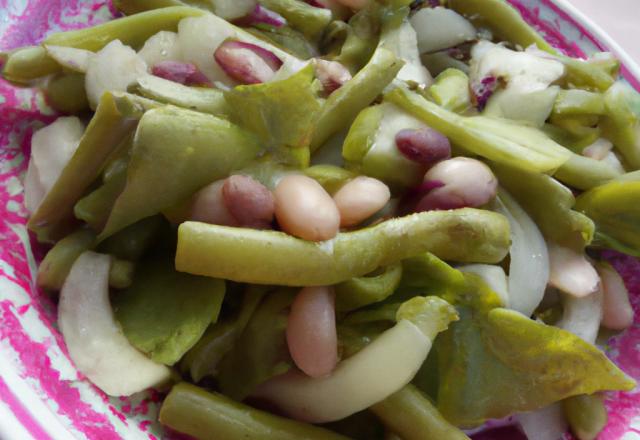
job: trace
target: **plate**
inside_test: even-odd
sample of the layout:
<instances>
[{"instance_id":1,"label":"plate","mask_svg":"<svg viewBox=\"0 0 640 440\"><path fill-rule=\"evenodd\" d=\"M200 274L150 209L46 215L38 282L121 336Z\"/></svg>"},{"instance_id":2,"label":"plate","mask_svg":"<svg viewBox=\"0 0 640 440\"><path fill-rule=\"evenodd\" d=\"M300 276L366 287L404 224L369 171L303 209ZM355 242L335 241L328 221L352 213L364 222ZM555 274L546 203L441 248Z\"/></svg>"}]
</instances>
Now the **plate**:
<instances>
[{"instance_id":1,"label":"plate","mask_svg":"<svg viewBox=\"0 0 640 440\"><path fill-rule=\"evenodd\" d=\"M35 286L37 263L43 257L45 249L37 245L33 253L30 246L36 242L26 228L27 213L23 205L23 180L33 132L54 120L57 116L46 104L41 92L16 88L0 79L0 440L128 439L172 439L156 420L161 396L152 389L128 398L109 398L82 376L70 360L56 325L56 310L54 302L43 296ZM81 28L105 22L117 15L109 2L97 0L70 0L63 2L44 0L0 0L0 50L38 44L54 32ZM527 21L544 34L551 43L564 53L579 56L605 50L614 52L622 62L622 75L640 91L640 68L603 32L564 0L511 0ZM610 422L600 436L601 440L640 439L640 394L633 392L610 392L607 400ZM604 347L607 354L635 379L640 380L640 339L640 327L636 324L625 332L610 339ZM636 260L610 254L610 259L619 270L640 275L640 263ZM629 288L636 311L640 311L640 277L633 275Z\"/></svg>"}]
</instances>

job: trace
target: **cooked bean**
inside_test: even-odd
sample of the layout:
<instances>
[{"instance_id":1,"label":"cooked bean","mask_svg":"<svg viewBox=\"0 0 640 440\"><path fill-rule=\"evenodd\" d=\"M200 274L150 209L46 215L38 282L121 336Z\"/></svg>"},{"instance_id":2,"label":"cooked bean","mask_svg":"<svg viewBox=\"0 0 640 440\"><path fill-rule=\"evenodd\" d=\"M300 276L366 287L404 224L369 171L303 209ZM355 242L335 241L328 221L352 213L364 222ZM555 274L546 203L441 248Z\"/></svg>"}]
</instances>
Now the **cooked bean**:
<instances>
[{"instance_id":1,"label":"cooked bean","mask_svg":"<svg viewBox=\"0 0 640 440\"><path fill-rule=\"evenodd\" d=\"M257 229L270 229L270 223L273 221L275 209L275 200L273 195L267 188L257 181L249 177L239 175L235 175L227 178L222 188L222 197L230 213L244 226L251 227Z\"/></svg>"},{"instance_id":2,"label":"cooked bean","mask_svg":"<svg viewBox=\"0 0 640 440\"><path fill-rule=\"evenodd\" d=\"M226 180L218 180L201 189L194 197L193 206L189 218L189 220L212 224L237 227L241 224L231 213L225 203L222 193L222 189Z\"/></svg>"},{"instance_id":3,"label":"cooked bean","mask_svg":"<svg viewBox=\"0 0 640 440\"><path fill-rule=\"evenodd\" d=\"M399 151L407 158L415 162L426 164L434 164L442 160L451 158L451 147L448 138L441 133L429 127L420 130L403 129L398 132L395 137L395 141Z\"/></svg>"},{"instance_id":4,"label":"cooked bean","mask_svg":"<svg viewBox=\"0 0 640 440\"><path fill-rule=\"evenodd\" d=\"M350 72L341 64L337 62L325 60L318 58L313 58L316 71L316 75L326 94L329 95L336 90L341 87L352 78Z\"/></svg>"},{"instance_id":5,"label":"cooked bean","mask_svg":"<svg viewBox=\"0 0 640 440\"><path fill-rule=\"evenodd\" d=\"M416 212L435 210L441 210L456 209L466 207L478 207L488 202L496 196L498 188L498 181L488 167L483 163L477 160L463 157L456 157L436 164L426 173L424 179L425 183L435 181L442 182L444 186L433 190L423 197L416 208Z\"/></svg>"},{"instance_id":6,"label":"cooked bean","mask_svg":"<svg viewBox=\"0 0 640 440\"><path fill-rule=\"evenodd\" d=\"M274 192L275 202L275 215L282 230L291 235L311 241L321 241L331 239L337 234L340 223L340 213L332 198L316 181L304 175L292 174L284 177L277 185Z\"/></svg>"},{"instance_id":7,"label":"cooked bean","mask_svg":"<svg viewBox=\"0 0 640 440\"><path fill-rule=\"evenodd\" d=\"M330 373L336 364L338 355L337 350L337 336L335 318L335 295L332 286L315 286L302 289L292 304L287 326L287 341L291 355L299 369L312 377L323 377Z\"/></svg>"},{"instance_id":8,"label":"cooked bean","mask_svg":"<svg viewBox=\"0 0 640 440\"><path fill-rule=\"evenodd\" d=\"M340 226L345 227L357 225L384 207L390 198L390 190L384 183L376 179L364 176L360 176L346 184L332 197L340 213Z\"/></svg>"}]
</instances>

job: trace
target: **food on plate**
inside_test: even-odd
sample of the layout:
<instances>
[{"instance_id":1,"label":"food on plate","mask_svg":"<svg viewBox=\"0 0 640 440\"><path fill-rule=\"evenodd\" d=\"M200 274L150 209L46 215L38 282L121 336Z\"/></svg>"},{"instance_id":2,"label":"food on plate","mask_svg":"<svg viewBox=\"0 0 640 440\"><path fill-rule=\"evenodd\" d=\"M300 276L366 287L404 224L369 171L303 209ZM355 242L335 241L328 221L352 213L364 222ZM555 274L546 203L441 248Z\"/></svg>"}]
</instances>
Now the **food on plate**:
<instances>
[{"instance_id":1,"label":"food on plate","mask_svg":"<svg viewBox=\"0 0 640 440\"><path fill-rule=\"evenodd\" d=\"M166 427L200 439L287 438L468 438L464 432L489 420L511 418L530 439L555 438L569 427L580 440L593 439L608 421L601 391L632 389L636 384L594 345L600 326L621 331L633 323L633 313L622 277L600 256L604 248L639 257L640 95L618 77L619 62L608 53L577 60L556 51L503 0L385 1L216 0L212 2L120 0L113 3L128 16L95 27L51 35L41 45L3 52L3 78L21 86L42 87L51 106L66 115L34 134L24 192L30 227L40 242L54 244L40 265L36 283L52 297L59 295L59 327L77 369L109 396L127 396L153 386L169 391L158 418Z\"/></svg>"}]
</instances>

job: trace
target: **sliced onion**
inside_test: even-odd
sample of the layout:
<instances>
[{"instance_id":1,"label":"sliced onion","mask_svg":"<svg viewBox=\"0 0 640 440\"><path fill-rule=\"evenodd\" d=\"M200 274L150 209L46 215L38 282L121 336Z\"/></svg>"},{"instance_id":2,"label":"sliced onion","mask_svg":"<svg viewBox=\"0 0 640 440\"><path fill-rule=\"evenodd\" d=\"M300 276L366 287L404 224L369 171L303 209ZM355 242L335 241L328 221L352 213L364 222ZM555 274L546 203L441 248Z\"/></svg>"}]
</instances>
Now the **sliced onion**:
<instances>
[{"instance_id":1,"label":"sliced onion","mask_svg":"<svg viewBox=\"0 0 640 440\"><path fill-rule=\"evenodd\" d=\"M491 203L490 207L492 211L503 215L510 221L511 235L509 278L509 308L517 311L527 316L531 316L543 298L549 277L549 258L545 241L536 225L526 213L506 191L500 189L499 194Z\"/></svg>"},{"instance_id":2,"label":"sliced onion","mask_svg":"<svg viewBox=\"0 0 640 440\"><path fill-rule=\"evenodd\" d=\"M263 7L259 4L256 5L250 14L246 18L246 22L247 20L250 24L257 23L261 23L272 26L280 27L286 24L286 20L280 15L275 12Z\"/></svg>"},{"instance_id":3,"label":"sliced onion","mask_svg":"<svg viewBox=\"0 0 640 440\"><path fill-rule=\"evenodd\" d=\"M382 334L360 352L341 362L330 376L321 378L312 378L297 370L275 377L262 384L252 392L251 398L268 402L286 416L309 423L320 423L339 420L382 400L408 383L414 376L424 361L431 347L431 340L414 324L404 318L393 327Z\"/></svg>"},{"instance_id":4,"label":"sliced onion","mask_svg":"<svg viewBox=\"0 0 640 440\"><path fill-rule=\"evenodd\" d=\"M319 59L320 58L313 58L313 62L315 66L316 76L321 84L326 95L329 95L347 83L352 77L349 71L341 64L337 62Z\"/></svg>"},{"instance_id":5,"label":"sliced onion","mask_svg":"<svg viewBox=\"0 0 640 440\"><path fill-rule=\"evenodd\" d=\"M169 60L164 60L157 63L153 66L152 73L153 75L170 81L189 86L198 86L213 87L212 84L205 75L201 73L197 67L191 63L185 63Z\"/></svg>"},{"instance_id":6,"label":"sliced onion","mask_svg":"<svg viewBox=\"0 0 640 440\"><path fill-rule=\"evenodd\" d=\"M235 79L248 84L258 84L268 81L282 65L282 61L273 53L259 46L253 44L236 41L227 41L219 46L214 55L214 59L227 74Z\"/></svg>"},{"instance_id":7,"label":"sliced onion","mask_svg":"<svg viewBox=\"0 0 640 440\"><path fill-rule=\"evenodd\" d=\"M599 283L598 289L587 296L578 298L567 294L563 294L562 301L564 307L563 316L555 325L555 326L571 333L592 344L595 343L603 314L603 289Z\"/></svg>"},{"instance_id":8,"label":"sliced onion","mask_svg":"<svg viewBox=\"0 0 640 440\"><path fill-rule=\"evenodd\" d=\"M108 279L111 259L109 255L93 253L89 251L82 254L74 264L61 291L58 311L59 325L71 358L82 373L105 393L112 396L127 396L151 387L159 386L170 379L171 371L167 366L156 363L146 357L129 343L114 318L109 299Z\"/></svg>"},{"instance_id":9,"label":"sliced onion","mask_svg":"<svg viewBox=\"0 0 640 440\"><path fill-rule=\"evenodd\" d=\"M564 433L568 430L569 424L565 416L560 402L556 402L536 411L519 414L517 416L518 421L528 440L557 440L563 438Z\"/></svg>"},{"instance_id":10,"label":"sliced onion","mask_svg":"<svg viewBox=\"0 0 640 440\"><path fill-rule=\"evenodd\" d=\"M603 306L603 315L601 323L606 328L617 330L622 330L629 327L633 324L634 316L634 311L630 303L629 295L623 280L616 270L603 264L596 264L596 269L601 278L602 286L604 295Z\"/></svg>"},{"instance_id":11,"label":"sliced onion","mask_svg":"<svg viewBox=\"0 0 640 440\"><path fill-rule=\"evenodd\" d=\"M456 267L461 271L475 274L481 277L491 290L499 296L505 308L509 308L510 303L509 299L508 278L501 266L482 264L470 264Z\"/></svg>"}]
</instances>

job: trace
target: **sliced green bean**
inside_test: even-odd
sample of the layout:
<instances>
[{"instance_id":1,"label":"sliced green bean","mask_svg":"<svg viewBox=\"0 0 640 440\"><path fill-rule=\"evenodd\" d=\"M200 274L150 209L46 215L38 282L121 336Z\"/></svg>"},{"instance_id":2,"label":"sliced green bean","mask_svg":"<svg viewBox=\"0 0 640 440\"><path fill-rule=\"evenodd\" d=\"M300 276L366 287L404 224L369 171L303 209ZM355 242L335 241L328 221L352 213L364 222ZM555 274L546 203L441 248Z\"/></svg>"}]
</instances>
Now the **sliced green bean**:
<instances>
[{"instance_id":1,"label":"sliced green bean","mask_svg":"<svg viewBox=\"0 0 640 440\"><path fill-rule=\"evenodd\" d=\"M44 40L43 45L51 45L73 47L97 52L110 42L117 39L127 46L131 47L135 50L139 50L150 37L161 31L168 31L177 32L178 23L184 18L203 15L208 13L198 8L182 6L175 6L146 11L134 15L113 20L94 27L71 31L57 33Z\"/></svg>"},{"instance_id":2,"label":"sliced green bean","mask_svg":"<svg viewBox=\"0 0 640 440\"><path fill-rule=\"evenodd\" d=\"M384 273L379 275L370 277L358 277L339 283L334 286L335 294L335 307L337 311L351 311L383 300L392 294L400 282L402 275L402 264L398 262L384 268Z\"/></svg>"},{"instance_id":3,"label":"sliced green bean","mask_svg":"<svg viewBox=\"0 0 640 440\"><path fill-rule=\"evenodd\" d=\"M187 109L204 112L218 116L228 116L230 113L230 109L224 98L222 91L217 89L211 89L188 87L175 82L166 80L155 76L150 75L138 79L138 85L133 88L133 92L145 98L166 104L170 104Z\"/></svg>"},{"instance_id":4,"label":"sliced green bean","mask_svg":"<svg viewBox=\"0 0 640 440\"><path fill-rule=\"evenodd\" d=\"M329 194L334 194L345 184L359 175L356 173L334 165L322 164L324 165L318 165L312 166L304 170L304 173L318 182Z\"/></svg>"},{"instance_id":5,"label":"sliced green bean","mask_svg":"<svg viewBox=\"0 0 640 440\"><path fill-rule=\"evenodd\" d=\"M59 111L70 114L78 114L89 110L89 104L85 90L84 75L78 74L72 75L64 75L54 78L47 83L45 90L48 103L54 108Z\"/></svg>"},{"instance_id":6,"label":"sliced green bean","mask_svg":"<svg viewBox=\"0 0 640 440\"><path fill-rule=\"evenodd\" d=\"M4 64L2 72L3 77L8 81L24 85L28 85L31 80L46 76L61 71L61 66L54 60L47 55L44 47L38 46L31 46L18 49L10 54Z\"/></svg>"},{"instance_id":7,"label":"sliced green bean","mask_svg":"<svg viewBox=\"0 0 640 440\"><path fill-rule=\"evenodd\" d=\"M494 36L500 39L525 48L535 43L541 49L553 54L557 53L549 43L534 29L526 23L518 11L510 4L506 1L502 0L448 0L447 4L449 8L464 16L477 26L482 27L488 27L492 32Z\"/></svg>"},{"instance_id":8,"label":"sliced green bean","mask_svg":"<svg viewBox=\"0 0 640 440\"><path fill-rule=\"evenodd\" d=\"M398 88L388 94L384 98L448 137L453 144L494 161L532 172L548 173L556 170L571 157L571 152L547 138L541 131L533 128L492 118L479 116L473 117L464 117L448 111L429 101L421 96L406 89Z\"/></svg>"},{"instance_id":9,"label":"sliced green bean","mask_svg":"<svg viewBox=\"0 0 640 440\"><path fill-rule=\"evenodd\" d=\"M342 87L332 93L322 106L313 134L310 146L312 153L333 135L351 124L362 110L372 103L387 85L393 80L404 64L391 52L382 48L378 48L367 65Z\"/></svg>"},{"instance_id":10,"label":"sliced green bean","mask_svg":"<svg viewBox=\"0 0 640 440\"><path fill-rule=\"evenodd\" d=\"M314 7L300 0L257 0L261 5L266 8L281 15L287 22L290 27L308 37L311 41L315 41L319 40L322 34L331 21L332 17L331 11L327 9Z\"/></svg>"},{"instance_id":11,"label":"sliced green bean","mask_svg":"<svg viewBox=\"0 0 640 440\"><path fill-rule=\"evenodd\" d=\"M608 90L604 95L604 99L605 113L601 123L602 130L605 137L611 141L626 160L632 168L632 170L640 169L640 94L628 85L620 82Z\"/></svg>"},{"instance_id":12,"label":"sliced green bean","mask_svg":"<svg viewBox=\"0 0 640 440\"><path fill-rule=\"evenodd\" d=\"M299 286L324 285L334 284L370 273L378 267L392 264L404 258L430 252L444 259L465 262L497 263L506 255L510 240L508 222L501 215L474 209L462 209L450 211L432 211L386 221L375 226L353 232L341 233L328 242L309 242L280 232L243 229L189 222L180 225L176 260L177 270L243 282Z\"/></svg>"},{"instance_id":13,"label":"sliced green bean","mask_svg":"<svg viewBox=\"0 0 640 440\"><path fill-rule=\"evenodd\" d=\"M396 433L404 440L469 440L468 436L445 419L425 396L412 385L407 385L382 401L370 407L371 411L381 420L388 429Z\"/></svg>"},{"instance_id":14,"label":"sliced green bean","mask_svg":"<svg viewBox=\"0 0 640 440\"><path fill-rule=\"evenodd\" d=\"M60 291L74 263L79 256L86 251L92 249L92 244L96 236L95 232L89 229L79 229L61 240L49 251L40 265L36 281L37 285L45 289L56 291Z\"/></svg>"},{"instance_id":15,"label":"sliced green bean","mask_svg":"<svg viewBox=\"0 0 640 440\"><path fill-rule=\"evenodd\" d=\"M113 0L113 6L126 15L132 15L147 11L174 6L186 6L186 3L179 0Z\"/></svg>"},{"instance_id":16,"label":"sliced green bean","mask_svg":"<svg viewBox=\"0 0 640 440\"><path fill-rule=\"evenodd\" d=\"M128 287L132 284L133 278L133 274L135 269L135 265L132 261L121 260L111 256L111 263L109 271L109 286L118 289L123 289Z\"/></svg>"},{"instance_id":17,"label":"sliced green bean","mask_svg":"<svg viewBox=\"0 0 640 440\"><path fill-rule=\"evenodd\" d=\"M575 205L575 198L570 190L551 177L545 175L530 173L503 165L494 163L489 164L500 183L517 201L537 225L543 235L547 238L565 247L569 247L581 253L592 240L594 230L594 224L589 218L579 212L572 210Z\"/></svg>"},{"instance_id":18,"label":"sliced green bean","mask_svg":"<svg viewBox=\"0 0 640 440\"><path fill-rule=\"evenodd\" d=\"M580 440L594 440L602 430L608 421L608 415L607 410L598 394L591 394L589 395L583 394L570 397L562 401L562 407L574 434Z\"/></svg>"},{"instance_id":19,"label":"sliced green bean","mask_svg":"<svg viewBox=\"0 0 640 440\"><path fill-rule=\"evenodd\" d=\"M107 91L101 98L100 102L95 114L85 132L75 153L65 167L61 175L47 195L38 209L26 225L37 234L40 241L50 241L58 239L67 234L67 223L69 218L73 218L73 208L76 203L99 175L108 161L116 155L123 142L134 129L138 121L134 118L127 118L120 111L112 94Z\"/></svg>"},{"instance_id":20,"label":"sliced green bean","mask_svg":"<svg viewBox=\"0 0 640 440\"><path fill-rule=\"evenodd\" d=\"M558 94L552 110L552 114L559 115L591 114L602 115L605 109L603 95L599 93L595 93L577 89L570 90L561 90Z\"/></svg>"},{"instance_id":21,"label":"sliced green bean","mask_svg":"<svg viewBox=\"0 0 640 440\"><path fill-rule=\"evenodd\" d=\"M264 148L263 144L251 133L227 121L210 115L170 106L147 111L141 119L137 129L128 170L126 187L115 203L107 224L99 236L101 240L142 218L156 214L188 198L206 185L227 175L230 171L241 168L255 158Z\"/></svg>"},{"instance_id":22,"label":"sliced green bean","mask_svg":"<svg viewBox=\"0 0 640 440\"><path fill-rule=\"evenodd\" d=\"M131 261L138 261L147 250L164 230L168 229L169 225L162 215L157 215L145 218L133 224L126 227L117 233L109 237L103 241L97 246L97 250L102 253L107 253L115 256L120 259Z\"/></svg>"},{"instance_id":23,"label":"sliced green bean","mask_svg":"<svg viewBox=\"0 0 640 440\"><path fill-rule=\"evenodd\" d=\"M319 427L279 417L234 401L220 394L209 393L195 386L183 382L175 385L164 402L159 415L160 422L172 429L200 440L245 440L249 438L253 440L348 440L348 438Z\"/></svg>"},{"instance_id":24,"label":"sliced green bean","mask_svg":"<svg viewBox=\"0 0 640 440\"><path fill-rule=\"evenodd\" d=\"M586 190L597 187L621 176L621 173L605 162L588 157L575 154L572 154L570 158L554 173L554 177L566 184L577 189Z\"/></svg>"}]
</instances>

